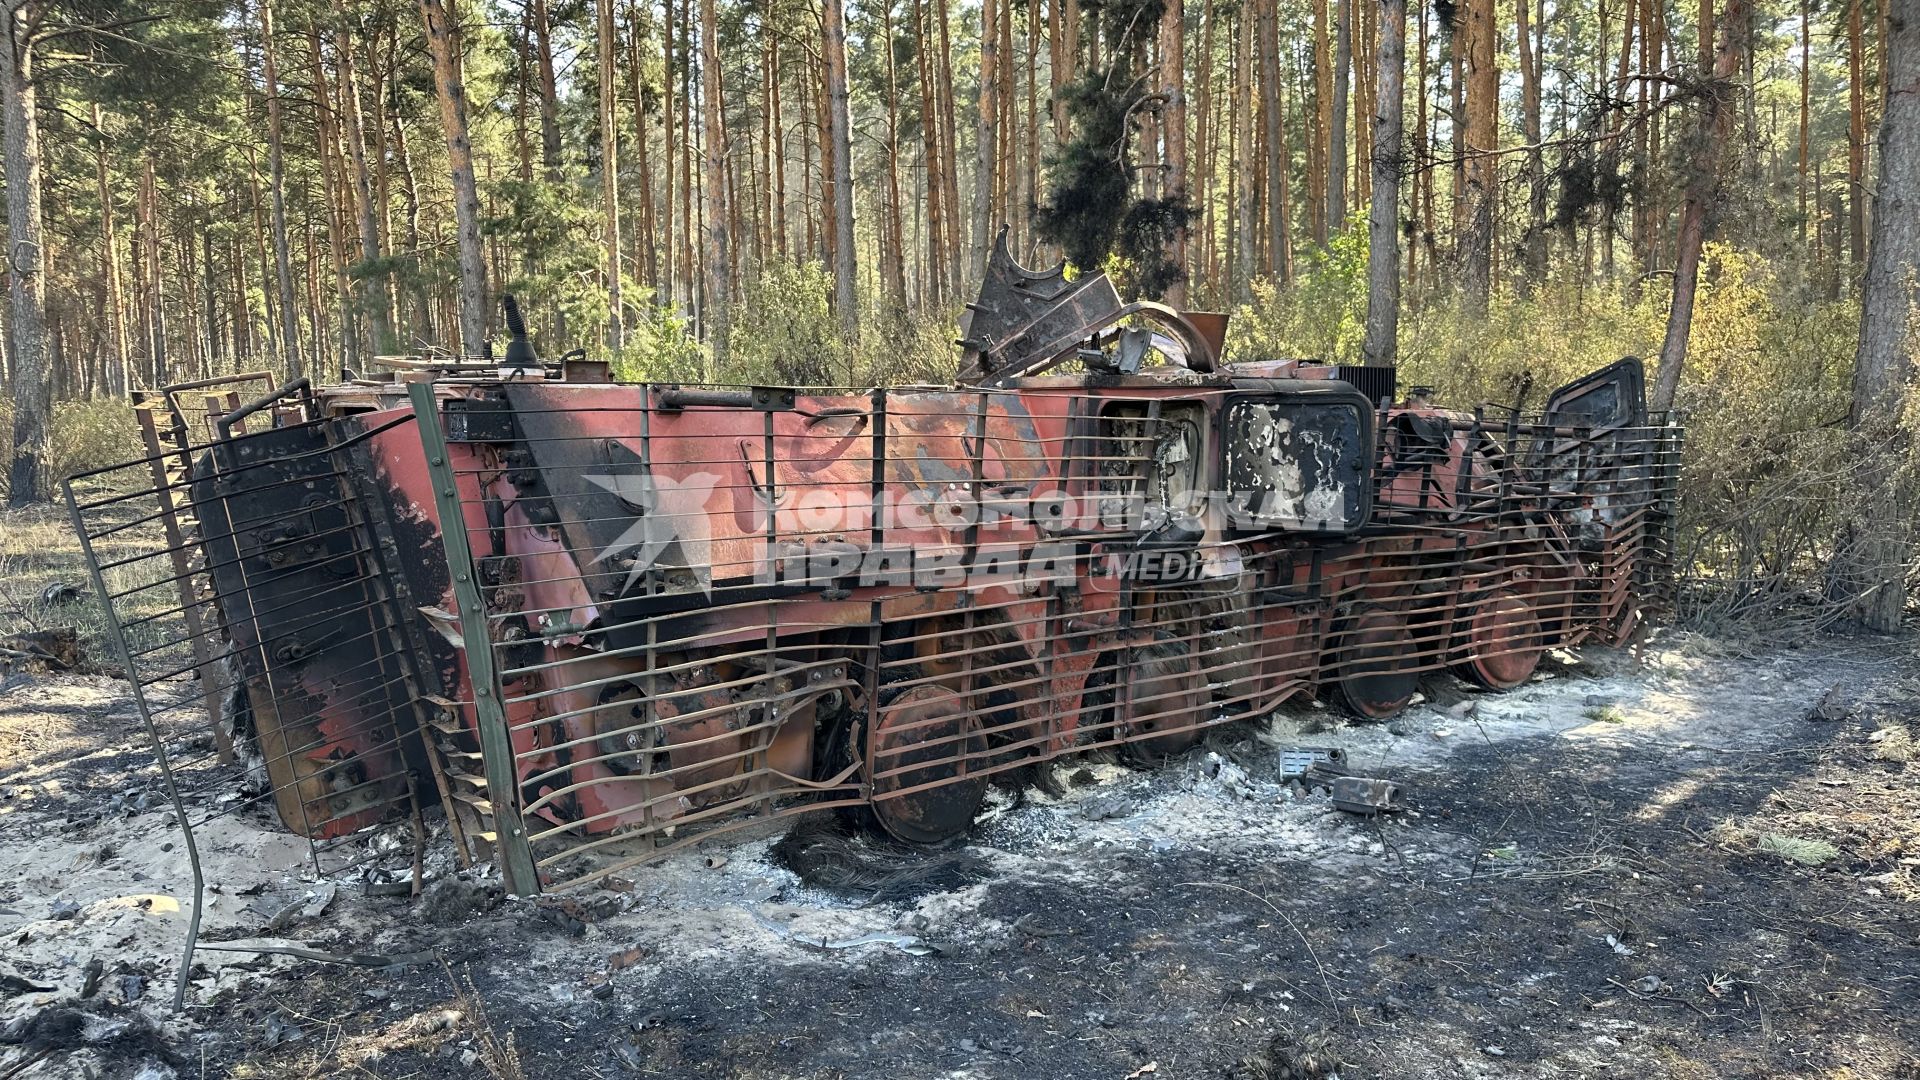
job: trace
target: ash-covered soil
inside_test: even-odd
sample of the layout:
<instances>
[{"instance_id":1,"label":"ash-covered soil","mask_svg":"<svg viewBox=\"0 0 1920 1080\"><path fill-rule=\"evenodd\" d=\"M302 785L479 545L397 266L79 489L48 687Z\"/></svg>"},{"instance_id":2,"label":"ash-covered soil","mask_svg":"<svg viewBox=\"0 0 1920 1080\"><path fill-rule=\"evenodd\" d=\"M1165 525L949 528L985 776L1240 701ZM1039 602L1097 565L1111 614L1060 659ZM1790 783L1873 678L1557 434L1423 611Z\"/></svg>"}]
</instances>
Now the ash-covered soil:
<instances>
[{"instance_id":1,"label":"ash-covered soil","mask_svg":"<svg viewBox=\"0 0 1920 1080\"><path fill-rule=\"evenodd\" d=\"M367 896L365 868L323 877L270 818L242 808L200 830L211 881L202 940L242 951L199 951L185 1016L168 1013L190 888L177 834L121 692L103 678L27 677L0 693L0 1077L153 1076L1026 1078L1311 1077L1920 1077L1920 765L1920 656L1911 640L1827 640L1751 651L1672 633L1632 654L1589 650L1513 694L1475 695L1444 679L1393 725L1354 727L1313 706L1219 731L1202 750L1151 773L1097 761L1063 762L1046 784L997 795L965 848L913 857L821 823L743 831L563 898L505 901L485 878L462 879L439 853L423 898ZM1281 747L1344 747L1350 770L1401 784L1405 812L1360 818L1276 777ZM284 945L407 967L350 966L251 950ZM368 866L404 878L405 846L387 831Z\"/></svg>"}]
</instances>

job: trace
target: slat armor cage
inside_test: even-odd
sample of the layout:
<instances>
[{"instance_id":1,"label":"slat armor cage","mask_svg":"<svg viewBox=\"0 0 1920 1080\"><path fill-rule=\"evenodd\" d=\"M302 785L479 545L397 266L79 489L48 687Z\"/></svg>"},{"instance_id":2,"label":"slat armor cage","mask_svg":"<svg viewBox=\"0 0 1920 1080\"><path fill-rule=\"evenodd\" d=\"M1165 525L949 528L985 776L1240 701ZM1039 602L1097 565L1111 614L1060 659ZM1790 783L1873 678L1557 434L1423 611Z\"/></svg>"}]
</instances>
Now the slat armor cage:
<instances>
[{"instance_id":1,"label":"slat armor cage","mask_svg":"<svg viewBox=\"0 0 1920 1080\"><path fill-rule=\"evenodd\" d=\"M1423 675L1449 670L1496 690L1526 682L1544 650L1625 637L1669 600L1681 428L1644 410L1638 362L1622 362L1555 393L1539 415L1442 412L1420 397L1370 400L1331 369L1289 364L1022 377L976 387L868 389L626 385L529 374L413 375L316 391L299 382L241 402L242 377L146 395L148 456L68 481L67 495L138 702L192 812L183 825L269 803L328 873L362 859L402 874L443 813L461 861L493 859L516 894L573 887L725 830L788 815L856 807L901 841L937 845L966 830L994 775L1105 747L1144 765L1187 750L1205 730L1317 693L1366 718L1403 708Z\"/></svg>"}]
</instances>

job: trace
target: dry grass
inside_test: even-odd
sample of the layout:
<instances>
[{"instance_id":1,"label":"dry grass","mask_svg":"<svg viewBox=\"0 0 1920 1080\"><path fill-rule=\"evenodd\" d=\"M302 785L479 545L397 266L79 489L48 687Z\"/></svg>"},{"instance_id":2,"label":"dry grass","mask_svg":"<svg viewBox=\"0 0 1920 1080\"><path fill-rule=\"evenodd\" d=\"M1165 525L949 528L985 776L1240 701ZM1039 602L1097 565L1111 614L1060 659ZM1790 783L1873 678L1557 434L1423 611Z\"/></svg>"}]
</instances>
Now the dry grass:
<instances>
[{"instance_id":1,"label":"dry grass","mask_svg":"<svg viewBox=\"0 0 1920 1080\"><path fill-rule=\"evenodd\" d=\"M103 667L116 664L106 609L98 602L81 542L64 503L0 511L0 635L71 626L78 631L83 656ZM94 554L108 568L102 573L108 591L119 595L114 604L120 619L129 625L129 647L137 651L173 644L184 646L182 622L174 613L181 602L159 522L137 520L152 513L150 500L132 499L87 512L88 530L96 535ZM46 604L41 595L53 585L75 586L79 599ZM83 499L97 500L114 494L110 489L92 487L80 493ZM172 662L175 656L162 652L155 661Z\"/></svg>"},{"instance_id":2,"label":"dry grass","mask_svg":"<svg viewBox=\"0 0 1920 1080\"><path fill-rule=\"evenodd\" d=\"M463 1075L485 1076L495 1080L527 1080L512 1033L497 1030L469 973L444 969L454 997L446 1004L413 1012L381 1027L355 1034L344 1034L337 1023L323 1023L304 1016L293 1016L303 1030L301 1040L236 1066L229 1075L245 1078L311 1080L336 1076L383 1077L402 1061L411 1069L420 1058L446 1057L457 1064Z\"/></svg>"},{"instance_id":3,"label":"dry grass","mask_svg":"<svg viewBox=\"0 0 1920 1080\"><path fill-rule=\"evenodd\" d=\"M457 1003L477 1044L478 1064L485 1068L487 1075L495 1080L526 1080L511 1031L503 1035L495 1028L469 972L463 971L460 979L456 981L450 968L447 976L455 985Z\"/></svg>"},{"instance_id":4,"label":"dry grass","mask_svg":"<svg viewBox=\"0 0 1920 1080\"><path fill-rule=\"evenodd\" d=\"M1920 751L1910 730L1903 724L1896 723L1881 727L1869 737L1873 743L1872 756L1879 760L1901 763L1913 762Z\"/></svg>"},{"instance_id":5,"label":"dry grass","mask_svg":"<svg viewBox=\"0 0 1920 1080\"><path fill-rule=\"evenodd\" d=\"M1773 854L1792 862L1807 866L1822 866L1840 857L1840 851L1835 845L1824 840L1778 833L1765 833L1753 843L1756 850Z\"/></svg>"}]
</instances>

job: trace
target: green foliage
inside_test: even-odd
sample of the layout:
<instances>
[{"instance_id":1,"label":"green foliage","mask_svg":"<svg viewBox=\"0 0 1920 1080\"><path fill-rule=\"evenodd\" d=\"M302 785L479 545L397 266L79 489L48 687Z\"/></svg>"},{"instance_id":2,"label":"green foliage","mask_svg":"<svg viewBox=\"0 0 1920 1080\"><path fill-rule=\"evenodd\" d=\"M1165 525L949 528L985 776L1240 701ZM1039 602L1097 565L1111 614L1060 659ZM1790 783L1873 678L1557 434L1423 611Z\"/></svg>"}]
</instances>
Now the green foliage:
<instances>
[{"instance_id":1,"label":"green foliage","mask_svg":"<svg viewBox=\"0 0 1920 1080\"><path fill-rule=\"evenodd\" d=\"M1037 235L1060 246L1070 264L1083 269L1104 266L1112 255L1120 259L1114 274L1126 292L1156 299L1185 277L1183 269L1167 257L1166 250L1175 233L1190 222L1196 213L1188 198L1151 198L1135 194L1135 172L1158 165L1134 162L1130 146L1136 114L1152 104L1146 79L1134 75L1164 13L1162 0L1082 0L1082 8L1101 30L1112 51L1108 67L1090 67L1063 89L1063 98L1073 121L1073 137L1048 159L1049 193L1034 217Z\"/></svg>"},{"instance_id":2,"label":"green foliage","mask_svg":"<svg viewBox=\"0 0 1920 1080\"><path fill-rule=\"evenodd\" d=\"M915 384L940 385L952 383L959 360L954 341L958 314L947 311L922 312L903 316L874 310L863 318L861 335L854 355L859 385L882 386Z\"/></svg>"},{"instance_id":3,"label":"green foliage","mask_svg":"<svg viewBox=\"0 0 1920 1080\"><path fill-rule=\"evenodd\" d=\"M104 400L57 402L50 427L51 447L46 463L47 475L57 482L78 473L134 460L140 456L140 439L130 404L121 400ZM0 399L0 430L11 430L14 404L11 398ZM0 498L8 494L7 476L0 470Z\"/></svg>"},{"instance_id":4,"label":"green foliage","mask_svg":"<svg viewBox=\"0 0 1920 1080\"><path fill-rule=\"evenodd\" d=\"M1331 238L1327 248L1302 256L1292 289L1282 289L1274 279L1259 279L1252 284L1253 300L1235 311L1230 322L1229 356L1241 359L1316 358L1335 363L1356 362L1363 334L1367 289L1366 277L1367 239L1364 222L1356 222Z\"/></svg>"},{"instance_id":5,"label":"green foliage","mask_svg":"<svg viewBox=\"0 0 1920 1080\"><path fill-rule=\"evenodd\" d=\"M726 367L713 371L710 350L694 338L692 322L666 306L651 308L643 319L629 321L626 348L615 360L615 373L622 380L865 387L950 382L958 362L953 347L954 315L948 311L906 316L882 302L870 303L861 309L856 343L847 343L830 305L832 278L820 264L772 262L736 298Z\"/></svg>"},{"instance_id":6,"label":"green foliage","mask_svg":"<svg viewBox=\"0 0 1920 1080\"><path fill-rule=\"evenodd\" d=\"M848 380L847 350L830 304L833 288L832 278L820 263L790 263L775 261L746 283L734 307L728 338L729 371L721 373L723 381L793 385L831 385Z\"/></svg>"},{"instance_id":7,"label":"green foliage","mask_svg":"<svg viewBox=\"0 0 1920 1080\"><path fill-rule=\"evenodd\" d=\"M1137 92L1123 76L1117 90L1107 71L1090 70L1063 88L1067 109L1072 118L1074 138L1049 160L1050 194L1036 217L1036 229L1043 238L1060 246L1070 264L1083 268L1100 266L1113 249L1130 190L1130 178L1120 158L1126 135L1126 114Z\"/></svg>"},{"instance_id":8,"label":"green foliage","mask_svg":"<svg viewBox=\"0 0 1920 1080\"><path fill-rule=\"evenodd\" d=\"M1835 534L1851 511L1849 477L1859 457L1846 431L1859 310L1856 302L1808 302L1768 262L1751 254L1716 244L1707 248L1710 271L1693 326L1686 376L1675 405L1687 415L1688 443L1681 492L1684 517L1680 552L1692 573L1715 580L1716 589L1693 598L1692 613L1703 618L1752 617L1784 612L1819 586Z\"/></svg>"},{"instance_id":9,"label":"green foliage","mask_svg":"<svg viewBox=\"0 0 1920 1080\"><path fill-rule=\"evenodd\" d=\"M1709 244L1677 408L1688 426L1679 536L1683 576L1713 584L1683 596L1683 617L1699 623L1778 616L1818 593L1835 536L1851 511L1846 482L1858 453L1845 429L1859 307L1852 301L1810 301L1798 273L1738 247ZM1528 296L1496 293L1484 317L1469 317L1444 302L1405 312L1401 322L1399 384L1435 386L1440 399L1462 409L1483 402L1524 405L1537 410L1550 389L1626 355L1646 357L1651 380L1666 325L1666 292L1657 285L1641 290L1583 285L1576 267L1562 267ZM1358 363L1365 305L1364 238L1350 230L1303 268L1291 291L1256 281L1254 302L1234 312L1229 348L1232 357L1308 358L1333 363Z\"/></svg>"},{"instance_id":10,"label":"green foliage","mask_svg":"<svg viewBox=\"0 0 1920 1080\"><path fill-rule=\"evenodd\" d=\"M1120 52L1129 52L1143 43L1152 40L1165 9L1164 0L1080 0L1080 7L1084 18L1098 29L1108 49Z\"/></svg>"},{"instance_id":11,"label":"green foliage","mask_svg":"<svg viewBox=\"0 0 1920 1080\"><path fill-rule=\"evenodd\" d=\"M863 387L951 381L956 366L953 312L903 314L868 293L869 301L860 311L855 342L847 342L830 304L833 280L819 263L783 263L775 261L750 282L737 301L730 330L728 368L715 376L724 382Z\"/></svg>"},{"instance_id":12,"label":"green foliage","mask_svg":"<svg viewBox=\"0 0 1920 1080\"><path fill-rule=\"evenodd\" d=\"M536 179L528 183L515 179L496 182L497 212L482 223L485 233L505 237L509 248L521 255L520 272L506 283L505 290L517 294L525 310L544 318L556 318L573 330L580 344L598 341L609 317L609 295L598 277L604 254L593 231L599 220L598 210L583 204L572 187ZM458 270L450 261L435 269L454 279ZM561 351L575 342L546 342L545 351Z\"/></svg>"},{"instance_id":13,"label":"green foliage","mask_svg":"<svg viewBox=\"0 0 1920 1080\"><path fill-rule=\"evenodd\" d=\"M697 382L705 380L709 354L694 336L692 323L669 306L650 307L641 318L632 320L627 324L623 350L612 360L615 377L623 381L680 382Z\"/></svg>"}]
</instances>

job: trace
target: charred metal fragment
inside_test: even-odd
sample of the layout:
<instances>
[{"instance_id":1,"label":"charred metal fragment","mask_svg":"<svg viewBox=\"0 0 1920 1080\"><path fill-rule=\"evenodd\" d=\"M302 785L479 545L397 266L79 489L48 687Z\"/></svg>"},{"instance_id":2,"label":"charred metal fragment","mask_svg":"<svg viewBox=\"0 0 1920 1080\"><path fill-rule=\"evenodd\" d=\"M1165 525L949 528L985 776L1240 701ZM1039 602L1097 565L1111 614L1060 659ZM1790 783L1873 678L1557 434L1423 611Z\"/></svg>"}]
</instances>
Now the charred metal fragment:
<instances>
[{"instance_id":1,"label":"charred metal fragment","mask_svg":"<svg viewBox=\"0 0 1920 1080\"><path fill-rule=\"evenodd\" d=\"M1384 779L1350 776L1335 777L1330 786L1331 800L1336 808L1346 812L1366 816L1399 810L1400 788L1394 783Z\"/></svg>"}]
</instances>

